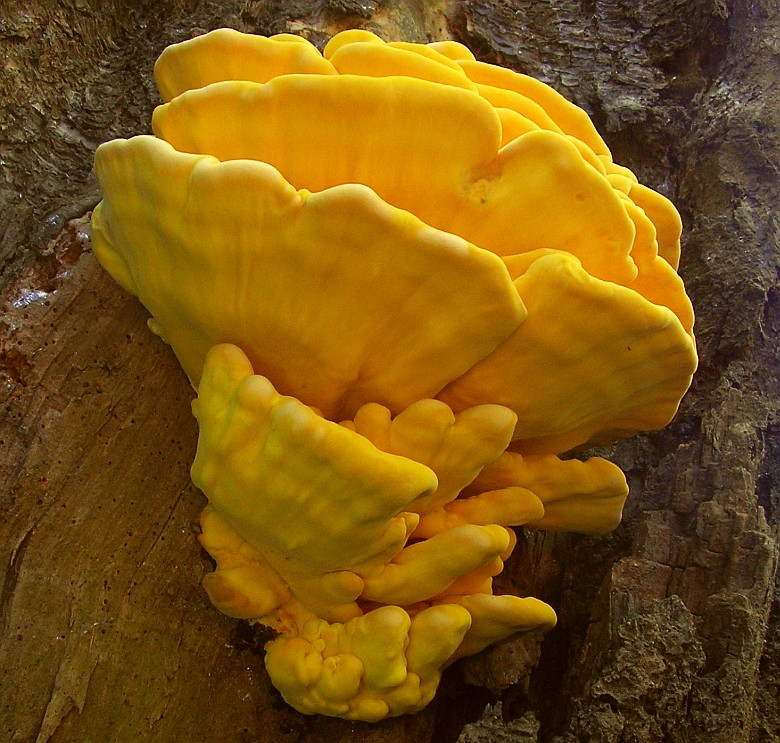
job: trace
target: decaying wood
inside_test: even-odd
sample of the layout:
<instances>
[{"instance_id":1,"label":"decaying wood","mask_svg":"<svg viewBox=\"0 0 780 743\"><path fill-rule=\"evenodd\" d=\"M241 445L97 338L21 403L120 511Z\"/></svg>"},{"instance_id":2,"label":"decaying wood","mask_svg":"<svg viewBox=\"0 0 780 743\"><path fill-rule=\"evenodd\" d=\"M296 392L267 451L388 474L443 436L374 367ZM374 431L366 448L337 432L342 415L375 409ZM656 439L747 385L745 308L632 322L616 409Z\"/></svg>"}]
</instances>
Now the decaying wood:
<instances>
[{"instance_id":1,"label":"decaying wood","mask_svg":"<svg viewBox=\"0 0 780 743\"><path fill-rule=\"evenodd\" d=\"M22 743L97 741L290 741L556 741L780 741L780 593L776 584L780 517L778 419L778 113L776 98L779 10L776 1L593 0L404 2L400 0L220 1L140 3L0 0L0 277L0 579L0 739ZM622 442L605 453L627 472L632 491L623 526L607 538L525 533L503 579L507 588L538 596L556 607L561 622L549 635L513 640L449 670L436 701L422 714L369 726L299 715L286 707L269 684L262 663L262 635L212 609L198 583L212 565L197 543L197 517L204 501L187 477L197 431L189 409L192 392L168 349L147 331L145 310L102 273L89 250L84 216L99 197L90 171L93 149L102 140L145 132L156 97L149 71L163 46L222 24L261 33L295 30L320 43L336 30L359 24L389 37L426 40L451 36L468 44L481 57L542 78L590 111L619 161L678 203L687 226L681 271L696 308L701 367L674 423L668 429Z\"/></svg>"}]
</instances>

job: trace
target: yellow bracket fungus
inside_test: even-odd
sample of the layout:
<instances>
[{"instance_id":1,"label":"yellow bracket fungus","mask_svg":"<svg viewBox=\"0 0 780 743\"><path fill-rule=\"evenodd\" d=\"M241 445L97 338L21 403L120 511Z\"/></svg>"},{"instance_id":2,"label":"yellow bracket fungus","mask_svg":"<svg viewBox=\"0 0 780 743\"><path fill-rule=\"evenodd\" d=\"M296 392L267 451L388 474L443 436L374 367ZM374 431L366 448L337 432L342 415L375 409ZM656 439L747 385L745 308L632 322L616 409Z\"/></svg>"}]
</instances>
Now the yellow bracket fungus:
<instances>
[{"instance_id":1,"label":"yellow bracket fungus","mask_svg":"<svg viewBox=\"0 0 780 743\"><path fill-rule=\"evenodd\" d=\"M361 426L332 423L294 398L279 395L266 377L254 375L246 355L235 345L221 344L208 351L194 410L201 430L192 478L210 499L201 521L201 542L217 561L217 570L203 581L214 604L230 615L258 620L281 632L270 645L267 664L272 679L290 704L302 710L370 720L419 709L430 700L443 668L471 647L482 647L521 631L548 628L556 622L553 610L541 601L492 595L492 576L500 572L513 540L502 523L516 522L512 504L485 512L485 518L445 525L427 537L413 533L421 518L417 511L433 509L442 499L454 503L462 488L473 483L485 466L499 459L511 433L515 415L498 405L481 406L455 416L443 402L420 400L391 421L368 403L354 416ZM459 481L441 494L435 470L455 461ZM375 420L371 440L362 435L367 415Z\"/></svg>"},{"instance_id":2,"label":"yellow bracket fungus","mask_svg":"<svg viewBox=\"0 0 780 743\"><path fill-rule=\"evenodd\" d=\"M93 214L93 249L107 271L150 310L150 328L171 346L198 395L192 406L201 432L191 477L209 499L201 517L201 543L217 563L203 584L214 605L231 616L263 623L278 632L266 651L267 672L286 700L299 711L372 721L419 710L432 699L444 667L518 632L549 629L556 623L553 609L535 598L493 594L493 583L518 540L512 527L605 533L618 525L628 490L622 471L603 459L560 458L567 451L664 426L673 416L696 368L692 309L678 274L681 221L672 204L616 162L585 112L539 81L480 61L457 42L389 43L364 30L334 35L323 51L291 34L263 37L221 29L165 49L154 69L162 100L151 121L154 133L102 144L95 158L104 198Z\"/></svg>"}]
</instances>

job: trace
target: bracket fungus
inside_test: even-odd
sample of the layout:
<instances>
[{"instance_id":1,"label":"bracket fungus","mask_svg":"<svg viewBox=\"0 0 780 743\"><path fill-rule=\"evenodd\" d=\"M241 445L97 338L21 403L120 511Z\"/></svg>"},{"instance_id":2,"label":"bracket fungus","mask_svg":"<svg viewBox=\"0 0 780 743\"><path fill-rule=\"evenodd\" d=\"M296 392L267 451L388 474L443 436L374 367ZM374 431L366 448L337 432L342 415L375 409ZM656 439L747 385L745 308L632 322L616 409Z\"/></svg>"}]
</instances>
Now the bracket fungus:
<instances>
[{"instance_id":1,"label":"bracket fungus","mask_svg":"<svg viewBox=\"0 0 780 743\"><path fill-rule=\"evenodd\" d=\"M370 721L419 710L431 700L445 666L518 632L549 629L556 623L553 609L535 598L493 594L493 581L517 542L512 527L606 533L618 524L628 489L621 469L602 459L560 458L565 453L668 424L697 367L692 309L677 271L682 223L672 204L615 162L586 113L538 80L479 61L460 43L387 43L365 30L338 33L321 52L304 39L284 34L268 38L221 29L165 49L154 70L163 102L153 113L153 134L104 143L95 158L104 198L93 213L93 250L107 271L150 310L150 328L171 346L198 395L192 406L201 432L191 476L210 501L201 516L201 542L217 563L203 583L214 606L233 616L263 623L279 633L267 646L266 669L286 700L298 710Z\"/></svg>"}]
</instances>

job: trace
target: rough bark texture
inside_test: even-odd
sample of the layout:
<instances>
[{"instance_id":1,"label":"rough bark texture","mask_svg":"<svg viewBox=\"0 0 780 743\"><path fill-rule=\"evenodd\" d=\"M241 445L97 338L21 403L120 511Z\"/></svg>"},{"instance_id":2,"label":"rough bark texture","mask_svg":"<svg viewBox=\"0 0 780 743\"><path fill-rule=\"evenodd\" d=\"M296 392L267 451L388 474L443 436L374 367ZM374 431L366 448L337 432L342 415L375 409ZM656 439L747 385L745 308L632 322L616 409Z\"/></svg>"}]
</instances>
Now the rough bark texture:
<instances>
[{"instance_id":1,"label":"rough bark texture","mask_svg":"<svg viewBox=\"0 0 780 743\"><path fill-rule=\"evenodd\" d=\"M780 518L778 380L778 113L776 97L780 12L775 0L543 0L445 0L179 1L126 3L91 0L0 0L0 304L0 740L21 743L96 741L377 741L543 741L547 742L780 741L780 597L776 575ZM187 479L197 432L188 408L192 394L170 351L147 332L144 310L100 272L88 247L85 215L98 198L90 163L98 141L145 132L156 96L149 72L164 45L221 25L262 33L294 30L319 43L335 30L360 25L390 37L422 41L451 36L470 45L480 56L546 80L589 111L620 161L677 203L687 224L681 270L696 309L701 368L675 422L665 430L619 443L606 453L627 471L632 492L623 525L607 539L527 533L502 579L512 589L540 596L558 609L560 625L547 636L516 639L449 669L436 701L424 713L371 726L299 715L285 706L267 681L262 662L262 635L212 609L198 583L211 566L194 537L203 499Z\"/></svg>"}]
</instances>

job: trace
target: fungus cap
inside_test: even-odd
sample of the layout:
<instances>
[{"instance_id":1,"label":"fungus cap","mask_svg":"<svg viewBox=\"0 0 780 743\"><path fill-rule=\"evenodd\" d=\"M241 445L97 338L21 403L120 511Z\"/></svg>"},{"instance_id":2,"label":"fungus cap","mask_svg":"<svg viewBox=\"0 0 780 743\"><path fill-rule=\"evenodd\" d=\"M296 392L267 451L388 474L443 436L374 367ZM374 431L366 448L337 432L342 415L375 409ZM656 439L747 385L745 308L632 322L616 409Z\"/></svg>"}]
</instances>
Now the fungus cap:
<instances>
[{"instance_id":1,"label":"fungus cap","mask_svg":"<svg viewBox=\"0 0 780 743\"><path fill-rule=\"evenodd\" d=\"M409 213L390 207L364 185L348 184L317 193L297 192L270 164L244 160L221 163L212 157L179 153L160 139L142 136L100 145L95 166L104 188L104 198L93 216L93 245L98 258L121 285L139 297L153 315L155 327L172 348L194 385L198 384L206 351L220 342L233 342L247 353L255 370L273 380L278 389L320 409L327 418L350 417L364 402L377 401L397 411L416 400L435 395L443 386L489 353L521 323L525 311L503 263L497 257L453 235L429 227Z\"/></svg>"}]
</instances>

